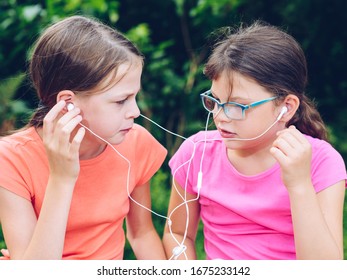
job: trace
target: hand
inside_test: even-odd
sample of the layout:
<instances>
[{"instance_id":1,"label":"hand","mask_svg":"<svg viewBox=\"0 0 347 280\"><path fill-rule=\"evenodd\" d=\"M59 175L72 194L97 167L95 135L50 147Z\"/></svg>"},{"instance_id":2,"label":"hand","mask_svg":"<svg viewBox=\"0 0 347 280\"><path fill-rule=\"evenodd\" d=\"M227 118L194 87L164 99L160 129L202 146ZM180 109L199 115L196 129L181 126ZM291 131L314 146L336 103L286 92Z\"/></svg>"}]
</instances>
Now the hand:
<instances>
[{"instance_id":1,"label":"hand","mask_svg":"<svg viewBox=\"0 0 347 280\"><path fill-rule=\"evenodd\" d=\"M301 132L291 125L289 128L278 132L277 139L273 142L273 146L271 147L270 152L279 163L281 167L282 175L282 179L287 189L298 187L304 185L311 184L311 166L312 150L311 145Z\"/></svg>"},{"instance_id":2,"label":"hand","mask_svg":"<svg viewBox=\"0 0 347 280\"><path fill-rule=\"evenodd\" d=\"M3 256L0 256L0 260L10 260L10 255L8 250L6 249L1 249L0 252L1 252Z\"/></svg>"},{"instance_id":3,"label":"hand","mask_svg":"<svg viewBox=\"0 0 347 280\"><path fill-rule=\"evenodd\" d=\"M75 129L82 119L79 108L76 108L64 114L62 112L66 105L65 101L60 101L50 110L44 119L43 126L43 141L47 153L50 169L50 175L63 180L64 178L68 179L77 180L80 168L79 163L79 149L85 133L85 129L81 127L73 137L72 133Z\"/></svg>"}]
</instances>

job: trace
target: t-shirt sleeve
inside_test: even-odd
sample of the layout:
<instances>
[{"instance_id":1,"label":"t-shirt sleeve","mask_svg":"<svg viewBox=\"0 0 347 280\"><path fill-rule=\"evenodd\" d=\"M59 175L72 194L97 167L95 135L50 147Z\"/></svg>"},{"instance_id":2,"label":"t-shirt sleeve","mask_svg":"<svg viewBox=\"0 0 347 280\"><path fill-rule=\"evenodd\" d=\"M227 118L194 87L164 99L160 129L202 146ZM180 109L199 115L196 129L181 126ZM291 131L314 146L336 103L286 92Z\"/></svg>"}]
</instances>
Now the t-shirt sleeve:
<instances>
[{"instance_id":1,"label":"t-shirt sleeve","mask_svg":"<svg viewBox=\"0 0 347 280\"><path fill-rule=\"evenodd\" d=\"M319 192L330 186L334 185L342 180L346 180L347 176L346 173L346 169L344 161L341 155L328 143L324 141L320 140L315 140L319 142L312 148L313 156L311 169L312 177L312 182L316 191Z\"/></svg>"},{"instance_id":2,"label":"t-shirt sleeve","mask_svg":"<svg viewBox=\"0 0 347 280\"><path fill-rule=\"evenodd\" d=\"M167 150L144 128L140 125L136 125L135 129L138 134L137 141L135 146L136 152L135 166L137 182L136 183L137 186L141 185L149 181L154 174L156 173L163 163L165 159L167 154Z\"/></svg>"},{"instance_id":3,"label":"t-shirt sleeve","mask_svg":"<svg viewBox=\"0 0 347 280\"><path fill-rule=\"evenodd\" d=\"M28 200L31 200L31 194L30 185L27 181L30 177L28 173L28 167L25 159L21 157L20 152L21 151L17 151L15 147L8 142L0 139L0 186Z\"/></svg>"}]
</instances>

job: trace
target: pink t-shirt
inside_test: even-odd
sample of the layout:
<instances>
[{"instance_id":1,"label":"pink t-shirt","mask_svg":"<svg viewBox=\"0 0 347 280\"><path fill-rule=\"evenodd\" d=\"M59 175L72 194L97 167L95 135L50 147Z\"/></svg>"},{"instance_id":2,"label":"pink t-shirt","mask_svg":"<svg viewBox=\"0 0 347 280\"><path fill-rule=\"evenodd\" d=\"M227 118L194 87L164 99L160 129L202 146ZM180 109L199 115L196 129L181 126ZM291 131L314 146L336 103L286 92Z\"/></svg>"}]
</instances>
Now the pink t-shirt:
<instances>
[{"instance_id":1,"label":"pink t-shirt","mask_svg":"<svg viewBox=\"0 0 347 280\"><path fill-rule=\"evenodd\" d=\"M207 141L202 167L203 177L199 201L201 209L201 217L204 227L204 243L206 254L208 259L295 259L296 257L291 213L288 192L281 179L280 167L278 163L262 173L252 176L246 176L238 172L231 164L227 157L225 145L217 131L207 131L207 139L221 139L214 141ZM324 141L306 136L312 146L312 163L311 172L312 180L316 193L346 178L346 171L344 162L341 156L331 145ZM175 179L188 193L197 194L197 181L204 144L205 132L199 132L184 142L169 163ZM190 160L195 150L194 158Z\"/></svg>"},{"instance_id":2,"label":"pink t-shirt","mask_svg":"<svg viewBox=\"0 0 347 280\"><path fill-rule=\"evenodd\" d=\"M127 188L128 163L115 152L111 147L107 146L104 152L92 159L80 161L80 174L76 183L70 209L63 252L63 259L122 259L125 241L123 226L124 219L129 212L129 200ZM35 129L32 127L28 129L0 139L0 186L30 201L37 215L39 217L49 175L48 162L43 143ZM136 123L126 136L125 141L114 147L131 162L130 182L128 186L129 194L137 187L147 183L160 167L166 156L167 151L147 130Z\"/></svg>"}]
</instances>

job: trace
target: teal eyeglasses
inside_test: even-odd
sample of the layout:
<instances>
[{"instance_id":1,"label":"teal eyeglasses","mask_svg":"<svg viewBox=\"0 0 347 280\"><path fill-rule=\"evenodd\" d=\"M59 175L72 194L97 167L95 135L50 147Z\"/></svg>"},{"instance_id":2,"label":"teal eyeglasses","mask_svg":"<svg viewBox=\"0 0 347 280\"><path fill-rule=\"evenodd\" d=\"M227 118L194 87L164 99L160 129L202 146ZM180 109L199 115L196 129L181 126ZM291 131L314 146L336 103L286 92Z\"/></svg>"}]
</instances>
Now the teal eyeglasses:
<instances>
[{"instance_id":1,"label":"teal eyeglasses","mask_svg":"<svg viewBox=\"0 0 347 280\"><path fill-rule=\"evenodd\" d=\"M208 90L200 95L204 108L209 112L213 113L217 113L220 108L221 107L228 118L234 120L241 120L245 118L245 111L249 109L265 103L273 100L277 98L278 97L272 97L251 103L247 105L241 104L234 102L229 102L221 103L213 97L210 95L212 95L211 90Z\"/></svg>"}]
</instances>

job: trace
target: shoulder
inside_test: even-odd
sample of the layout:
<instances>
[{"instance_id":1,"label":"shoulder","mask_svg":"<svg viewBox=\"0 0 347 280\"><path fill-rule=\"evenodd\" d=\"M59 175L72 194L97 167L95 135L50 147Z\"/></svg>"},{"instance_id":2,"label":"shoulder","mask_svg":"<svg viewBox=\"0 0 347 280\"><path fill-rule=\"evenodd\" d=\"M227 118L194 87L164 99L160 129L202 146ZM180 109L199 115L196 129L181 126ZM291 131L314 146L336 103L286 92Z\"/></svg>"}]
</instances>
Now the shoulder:
<instances>
[{"instance_id":1,"label":"shoulder","mask_svg":"<svg viewBox=\"0 0 347 280\"><path fill-rule=\"evenodd\" d=\"M327 141L316 138L310 137L312 136L305 135L305 136L310 143L312 148L312 159L315 160L321 160L330 158L342 160L342 157L340 153L328 142Z\"/></svg>"},{"instance_id":2,"label":"shoulder","mask_svg":"<svg viewBox=\"0 0 347 280\"><path fill-rule=\"evenodd\" d=\"M222 141L222 139L218 131L216 130L210 130L206 131L201 131L191 136L190 139L191 139L196 143L202 142L206 140L208 141L206 142L211 142L211 143L217 140L218 141Z\"/></svg>"},{"instance_id":3,"label":"shoulder","mask_svg":"<svg viewBox=\"0 0 347 280\"><path fill-rule=\"evenodd\" d=\"M131 130L130 130L126 140L131 141L138 141L140 140L145 141L143 140L152 141L157 141L149 131L142 126L138 124L134 124Z\"/></svg>"},{"instance_id":4,"label":"shoulder","mask_svg":"<svg viewBox=\"0 0 347 280\"><path fill-rule=\"evenodd\" d=\"M218 131L216 130L212 130L210 131L201 131L193 135L188 138L182 143L180 149L178 150L187 149L194 149L198 151L204 148L205 149L212 149L219 146L219 145L224 143Z\"/></svg>"},{"instance_id":5,"label":"shoulder","mask_svg":"<svg viewBox=\"0 0 347 280\"><path fill-rule=\"evenodd\" d=\"M33 128L29 128L24 130L23 130L2 138L0 140L0 165L3 169L7 168L20 169L24 170L29 166L34 167L33 162L35 162L39 159L45 158L45 150L42 142L35 129Z\"/></svg>"},{"instance_id":6,"label":"shoulder","mask_svg":"<svg viewBox=\"0 0 347 280\"><path fill-rule=\"evenodd\" d=\"M0 139L0 164L1 168L0 177L0 185L5 188L29 200L30 200L34 193L33 182L37 182L33 178L33 174L40 176L45 173L46 159L44 146L39 136L34 128L28 128Z\"/></svg>"},{"instance_id":7,"label":"shoulder","mask_svg":"<svg viewBox=\"0 0 347 280\"><path fill-rule=\"evenodd\" d=\"M140 125L136 124L134 124L132 128L129 132L125 140L120 145L120 147L126 150L129 152L133 151L134 152L141 152L141 154L152 153L153 151L158 152L159 152L166 155L166 150L154 136L146 129ZM128 150L131 149L131 151Z\"/></svg>"},{"instance_id":8,"label":"shoulder","mask_svg":"<svg viewBox=\"0 0 347 280\"><path fill-rule=\"evenodd\" d=\"M124 153L131 162L134 167L133 169L135 175L136 185L142 185L150 180L150 179L160 167L164 161L167 155L167 151L153 135L146 129L138 124L134 124L133 128L131 130L121 145L122 145Z\"/></svg>"},{"instance_id":9,"label":"shoulder","mask_svg":"<svg viewBox=\"0 0 347 280\"><path fill-rule=\"evenodd\" d=\"M170 160L170 164L183 162L186 161L190 158L194 158L194 160L199 159L204 152L207 156L212 157L213 155L217 155L221 154L215 151L221 148L221 145L224 145L223 141L219 133L215 129L210 131L201 131L191 136L182 142L179 148Z\"/></svg>"},{"instance_id":10,"label":"shoulder","mask_svg":"<svg viewBox=\"0 0 347 280\"><path fill-rule=\"evenodd\" d=\"M346 180L347 176L346 173L346 169L344 161L341 155L331 144L326 141L306 136L312 147L312 156L311 167L312 177L313 183L317 192L326 188L342 180Z\"/></svg>"},{"instance_id":11,"label":"shoulder","mask_svg":"<svg viewBox=\"0 0 347 280\"><path fill-rule=\"evenodd\" d=\"M17 153L19 154L28 149L28 146L35 145L39 145L40 141L39 137L33 127L26 129L7 136L1 137L0 140L0 154L2 155L7 154L12 152Z\"/></svg>"},{"instance_id":12,"label":"shoulder","mask_svg":"<svg viewBox=\"0 0 347 280\"><path fill-rule=\"evenodd\" d=\"M135 123L132 128L131 131L138 134L150 134L149 131L142 126L138 124Z\"/></svg>"}]
</instances>

